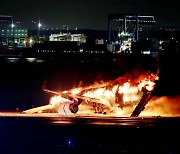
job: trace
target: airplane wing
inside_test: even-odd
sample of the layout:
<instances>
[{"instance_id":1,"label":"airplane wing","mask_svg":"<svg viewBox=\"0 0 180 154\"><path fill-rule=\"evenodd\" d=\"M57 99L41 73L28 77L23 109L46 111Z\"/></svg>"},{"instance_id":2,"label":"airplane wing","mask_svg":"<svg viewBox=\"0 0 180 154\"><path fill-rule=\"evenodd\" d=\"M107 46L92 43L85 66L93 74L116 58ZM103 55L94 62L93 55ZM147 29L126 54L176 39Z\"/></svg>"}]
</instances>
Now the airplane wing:
<instances>
[{"instance_id":1,"label":"airplane wing","mask_svg":"<svg viewBox=\"0 0 180 154\"><path fill-rule=\"evenodd\" d=\"M74 99L75 98L82 100L85 100L87 102L91 102L104 105L105 106L110 109L111 107L110 105L104 104L102 103L100 99L90 97L76 94L73 94L69 92L66 93L60 92L55 91L47 89L46 85L46 81L44 81L42 88L43 91L50 94L62 96L61 97L72 99L70 98Z\"/></svg>"}]
</instances>

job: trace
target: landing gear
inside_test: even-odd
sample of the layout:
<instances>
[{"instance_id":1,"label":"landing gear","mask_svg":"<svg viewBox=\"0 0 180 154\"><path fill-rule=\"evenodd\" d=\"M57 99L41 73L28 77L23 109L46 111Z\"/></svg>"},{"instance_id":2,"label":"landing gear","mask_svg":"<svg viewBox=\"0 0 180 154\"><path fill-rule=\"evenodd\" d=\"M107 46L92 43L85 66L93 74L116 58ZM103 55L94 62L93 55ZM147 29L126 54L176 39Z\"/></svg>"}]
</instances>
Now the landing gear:
<instances>
[{"instance_id":1,"label":"landing gear","mask_svg":"<svg viewBox=\"0 0 180 154\"><path fill-rule=\"evenodd\" d=\"M69 108L72 113L77 113L79 109L78 104L74 103L73 103L69 105Z\"/></svg>"},{"instance_id":2,"label":"landing gear","mask_svg":"<svg viewBox=\"0 0 180 154\"><path fill-rule=\"evenodd\" d=\"M106 114L106 112L104 112L104 109L103 104L101 104L93 102L93 108L95 112L95 113L102 114Z\"/></svg>"}]
</instances>

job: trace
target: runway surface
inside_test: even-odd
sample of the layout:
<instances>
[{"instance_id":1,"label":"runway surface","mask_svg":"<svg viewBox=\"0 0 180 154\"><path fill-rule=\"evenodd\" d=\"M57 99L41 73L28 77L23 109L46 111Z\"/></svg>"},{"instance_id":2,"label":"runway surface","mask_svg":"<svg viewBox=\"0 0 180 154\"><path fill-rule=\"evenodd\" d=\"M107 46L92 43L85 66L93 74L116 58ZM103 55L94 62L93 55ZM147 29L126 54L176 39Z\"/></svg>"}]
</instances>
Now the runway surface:
<instances>
[{"instance_id":1,"label":"runway surface","mask_svg":"<svg viewBox=\"0 0 180 154\"><path fill-rule=\"evenodd\" d=\"M167 154L180 152L179 143L180 117L174 117L126 117L98 116L80 115L68 116L64 116L57 114L35 114L29 115L18 112L1 112L0 115L0 153L5 154L33 154L54 154L61 153L65 154L70 153L80 154L113 153L142 153L140 154L149 153L158 153Z\"/></svg>"},{"instance_id":2,"label":"runway surface","mask_svg":"<svg viewBox=\"0 0 180 154\"><path fill-rule=\"evenodd\" d=\"M59 125L79 125L77 124L84 125L97 125L126 127L165 127L166 125L166 129L170 124L170 127L177 127L178 121L180 122L180 117L165 117L157 116L153 116L125 117L121 117L110 115L96 114L92 115L84 114L64 115L56 113L42 113L28 114L24 114L21 112L0 112L0 119L16 119L21 120L28 119L26 120L32 119L41 120L41 122L54 124Z\"/></svg>"}]
</instances>

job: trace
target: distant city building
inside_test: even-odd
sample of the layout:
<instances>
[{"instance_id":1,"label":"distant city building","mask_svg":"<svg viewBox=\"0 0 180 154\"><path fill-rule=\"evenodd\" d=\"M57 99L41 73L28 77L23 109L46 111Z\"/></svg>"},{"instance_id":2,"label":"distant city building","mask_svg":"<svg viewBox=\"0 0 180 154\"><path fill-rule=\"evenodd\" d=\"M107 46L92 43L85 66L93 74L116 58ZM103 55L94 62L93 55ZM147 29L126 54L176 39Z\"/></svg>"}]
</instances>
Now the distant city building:
<instances>
[{"instance_id":1,"label":"distant city building","mask_svg":"<svg viewBox=\"0 0 180 154\"><path fill-rule=\"evenodd\" d=\"M95 42L95 44L104 44L104 39L96 39Z\"/></svg>"},{"instance_id":2,"label":"distant city building","mask_svg":"<svg viewBox=\"0 0 180 154\"><path fill-rule=\"evenodd\" d=\"M1 27L0 32L1 41L4 45L10 43L14 42L12 43L17 43L17 44L22 42L26 36L27 38L28 36L28 30L25 28L21 28L17 27L11 28L7 27L9 28L2 28Z\"/></svg>"},{"instance_id":3,"label":"distant city building","mask_svg":"<svg viewBox=\"0 0 180 154\"><path fill-rule=\"evenodd\" d=\"M86 43L86 36L83 34L75 34L65 33L61 33L59 34L51 34L49 37L49 41L73 41L82 43Z\"/></svg>"},{"instance_id":4,"label":"distant city building","mask_svg":"<svg viewBox=\"0 0 180 154\"><path fill-rule=\"evenodd\" d=\"M23 43L24 40L27 36L28 38L28 32L27 28L18 27L15 25L14 25L12 16L6 16L0 15L0 43L3 45L15 44L19 44Z\"/></svg>"},{"instance_id":5,"label":"distant city building","mask_svg":"<svg viewBox=\"0 0 180 154\"><path fill-rule=\"evenodd\" d=\"M12 16L8 16L0 15L0 28L11 27L13 23Z\"/></svg>"},{"instance_id":6,"label":"distant city building","mask_svg":"<svg viewBox=\"0 0 180 154\"><path fill-rule=\"evenodd\" d=\"M138 42L139 40L139 33L152 27L156 22L154 18L154 16L141 16L138 14L109 14L108 17L108 50L112 52L131 52L131 43L134 42Z\"/></svg>"}]
</instances>

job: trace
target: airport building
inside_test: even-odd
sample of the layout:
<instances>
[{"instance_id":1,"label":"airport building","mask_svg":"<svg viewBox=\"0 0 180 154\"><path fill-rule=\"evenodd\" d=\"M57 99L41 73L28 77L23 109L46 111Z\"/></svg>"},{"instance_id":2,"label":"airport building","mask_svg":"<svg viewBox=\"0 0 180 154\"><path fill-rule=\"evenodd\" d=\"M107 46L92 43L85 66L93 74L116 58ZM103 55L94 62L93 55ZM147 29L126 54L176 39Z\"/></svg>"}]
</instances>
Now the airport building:
<instances>
[{"instance_id":1,"label":"airport building","mask_svg":"<svg viewBox=\"0 0 180 154\"><path fill-rule=\"evenodd\" d=\"M6 45L10 43L16 43L16 44L20 43L25 39L23 38L28 37L28 30L24 28L20 28L16 27L12 28L6 27L8 28L1 28L0 33L1 40L2 44Z\"/></svg>"},{"instance_id":2,"label":"airport building","mask_svg":"<svg viewBox=\"0 0 180 154\"><path fill-rule=\"evenodd\" d=\"M24 40L27 36L28 38L28 32L27 28L17 27L17 26L13 24L13 20L12 16L4 16L0 15L0 41L1 45L17 44L21 44Z\"/></svg>"},{"instance_id":3,"label":"airport building","mask_svg":"<svg viewBox=\"0 0 180 154\"><path fill-rule=\"evenodd\" d=\"M86 43L86 36L83 34L75 34L65 33L61 33L59 34L51 34L49 37L49 41L73 41L82 43Z\"/></svg>"},{"instance_id":4,"label":"airport building","mask_svg":"<svg viewBox=\"0 0 180 154\"><path fill-rule=\"evenodd\" d=\"M0 28L9 27L13 24L13 21L12 16L4 16L0 15Z\"/></svg>"}]
</instances>

